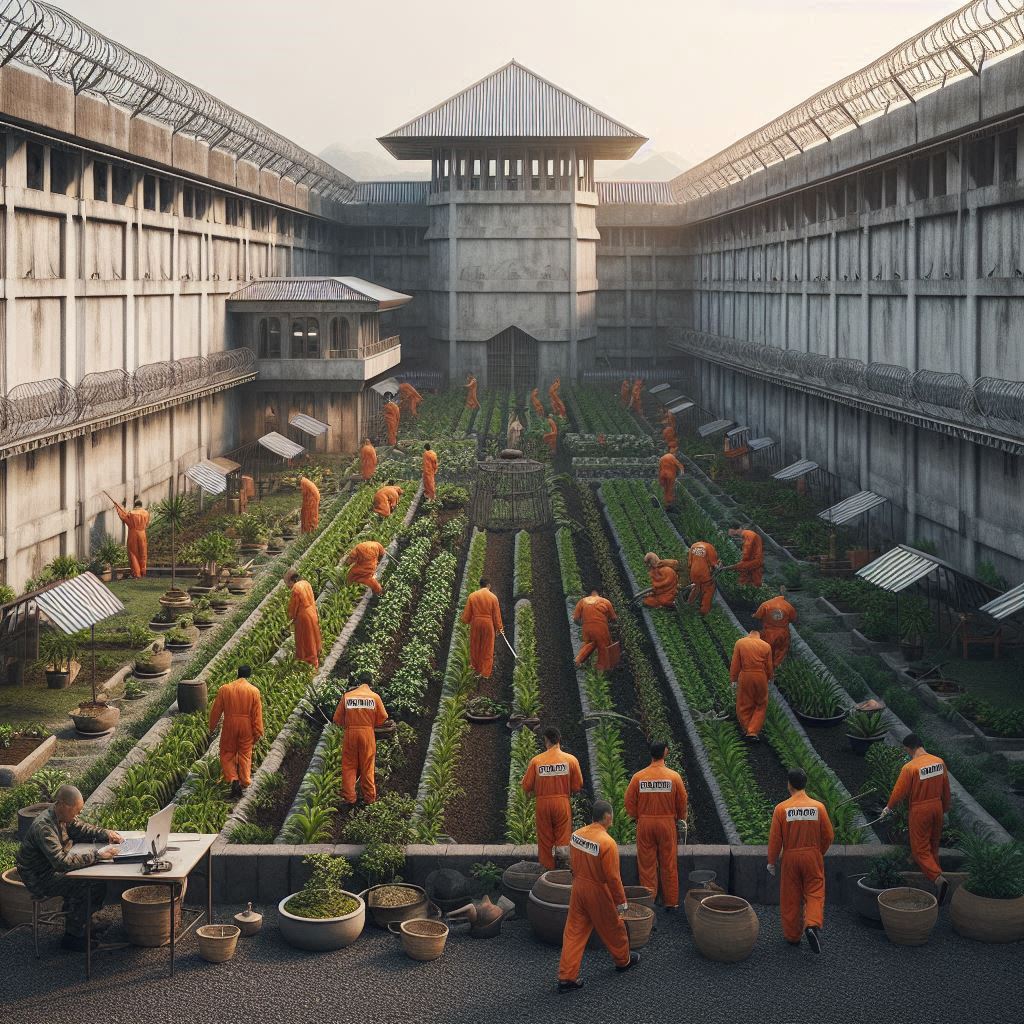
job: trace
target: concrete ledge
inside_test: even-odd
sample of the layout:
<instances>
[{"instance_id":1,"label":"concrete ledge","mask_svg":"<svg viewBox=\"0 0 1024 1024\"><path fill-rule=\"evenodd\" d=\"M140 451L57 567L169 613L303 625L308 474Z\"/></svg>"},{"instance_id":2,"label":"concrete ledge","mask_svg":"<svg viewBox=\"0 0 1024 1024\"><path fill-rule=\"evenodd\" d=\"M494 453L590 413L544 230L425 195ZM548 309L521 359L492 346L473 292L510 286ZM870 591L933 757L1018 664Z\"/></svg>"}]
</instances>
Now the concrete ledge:
<instances>
[{"instance_id":1,"label":"concrete ledge","mask_svg":"<svg viewBox=\"0 0 1024 1024\"><path fill-rule=\"evenodd\" d=\"M56 736L50 735L43 740L36 748L28 753L21 761L14 765L0 765L0 787L10 787L18 785L26 780L47 762L53 754L56 744Z\"/></svg>"}]
</instances>

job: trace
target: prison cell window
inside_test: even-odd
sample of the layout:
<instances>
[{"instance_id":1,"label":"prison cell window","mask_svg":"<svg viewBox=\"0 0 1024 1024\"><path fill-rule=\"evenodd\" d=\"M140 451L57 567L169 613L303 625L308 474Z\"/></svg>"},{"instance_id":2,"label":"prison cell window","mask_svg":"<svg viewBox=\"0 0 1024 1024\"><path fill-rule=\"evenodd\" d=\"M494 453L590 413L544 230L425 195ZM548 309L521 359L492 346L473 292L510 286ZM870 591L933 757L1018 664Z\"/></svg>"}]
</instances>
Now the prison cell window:
<instances>
[{"instance_id":1,"label":"prison cell window","mask_svg":"<svg viewBox=\"0 0 1024 1024\"><path fill-rule=\"evenodd\" d=\"M112 174L112 185L113 201L120 205L127 205L134 185L133 171L128 167L114 164Z\"/></svg>"},{"instance_id":2,"label":"prison cell window","mask_svg":"<svg viewBox=\"0 0 1024 1024\"><path fill-rule=\"evenodd\" d=\"M948 191L947 180L947 155L944 151L932 157L931 164L932 175L931 176L931 196L937 197L946 195Z\"/></svg>"},{"instance_id":3,"label":"prison cell window","mask_svg":"<svg viewBox=\"0 0 1024 1024\"><path fill-rule=\"evenodd\" d=\"M143 176L143 207L147 210L155 211L157 207L157 185L156 176L149 174Z\"/></svg>"},{"instance_id":4,"label":"prison cell window","mask_svg":"<svg viewBox=\"0 0 1024 1024\"><path fill-rule=\"evenodd\" d=\"M1002 133L998 137L1000 182L1011 182L1017 178L1017 130L1013 129Z\"/></svg>"},{"instance_id":5,"label":"prison cell window","mask_svg":"<svg viewBox=\"0 0 1024 1024\"><path fill-rule=\"evenodd\" d=\"M109 180L110 164L104 161L94 161L93 166L93 198L98 201L108 201L109 195Z\"/></svg>"},{"instance_id":6,"label":"prison cell window","mask_svg":"<svg viewBox=\"0 0 1024 1024\"><path fill-rule=\"evenodd\" d=\"M911 202L929 198L929 160L926 156L911 161L909 167L909 191Z\"/></svg>"},{"instance_id":7,"label":"prison cell window","mask_svg":"<svg viewBox=\"0 0 1024 1024\"><path fill-rule=\"evenodd\" d=\"M43 146L38 144L29 142L26 146L26 188L40 190L44 189L44 170L45 150Z\"/></svg>"},{"instance_id":8,"label":"prison cell window","mask_svg":"<svg viewBox=\"0 0 1024 1024\"><path fill-rule=\"evenodd\" d=\"M994 184L995 166L995 136L990 136L977 140L970 144L968 157L971 183L973 187L985 187Z\"/></svg>"},{"instance_id":9,"label":"prison cell window","mask_svg":"<svg viewBox=\"0 0 1024 1024\"><path fill-rule=\"evenodd\" d=\"M161 178L158 180L159 192L159 207L161 213L172 213L175 191L174 181L166 178Z\"/></svg>"}]
</instances>

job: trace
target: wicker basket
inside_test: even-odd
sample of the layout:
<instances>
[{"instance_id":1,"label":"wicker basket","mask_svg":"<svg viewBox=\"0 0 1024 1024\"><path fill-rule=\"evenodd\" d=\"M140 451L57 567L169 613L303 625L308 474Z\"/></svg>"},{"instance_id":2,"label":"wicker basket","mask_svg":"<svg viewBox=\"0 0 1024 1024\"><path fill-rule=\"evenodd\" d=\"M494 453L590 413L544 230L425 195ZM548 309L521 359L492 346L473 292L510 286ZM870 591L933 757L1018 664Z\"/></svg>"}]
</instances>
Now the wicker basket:
<instances>
[{"instance_id":1,"label":"wicker basket","mask_svg":"<svg viewBox=\"0 0 1024 1024\"><path fill-rule=\"evenodd\" d=\"M623 917L629 940L630 949L636 949L641 948L649 942L654 923L655 913L650 907L638 903L628 902L626 911Z\"/></svg>"},{"instance_id":2,"label":"wicker basket","mask_svg":"<svg viewBox=\"0 0 1024 1024\"><path fill-rule=\"evenodd\" d=\"M444 950L449 931L448 926L441 922L423 919L416 919L400 922L400 929L402 945L405 952L411 959L419 961L431 961L440 957Z\"/></svg>"},{"instance_id":3,"label":"wicker basket","mask_svg":"<svg viewBox=\"0 0 1024 1024\"><path fill-rule=\"evenodd\" d=\"M160 947L170 942L170 918L169 889L163 885L143 885L126 889L121 895L122 918L123 926L131 944L144 947ZM174 924L176 933L181 924L182 892L176 893L174 903Z\"/></svg>"},{"instance_id":4,"label":"wicker basket","mask_svg":"<svg viewBox=\"0 0 1024 1024\"><path fill-rule=\"evenodd\" d=\"M231 959L235 952L240 932L239 926L231 925L219 925L205 925L198 928L196 933L198 941L200 955L207 961L213 963L225 962Z\"/></svg>"}]
</instances>

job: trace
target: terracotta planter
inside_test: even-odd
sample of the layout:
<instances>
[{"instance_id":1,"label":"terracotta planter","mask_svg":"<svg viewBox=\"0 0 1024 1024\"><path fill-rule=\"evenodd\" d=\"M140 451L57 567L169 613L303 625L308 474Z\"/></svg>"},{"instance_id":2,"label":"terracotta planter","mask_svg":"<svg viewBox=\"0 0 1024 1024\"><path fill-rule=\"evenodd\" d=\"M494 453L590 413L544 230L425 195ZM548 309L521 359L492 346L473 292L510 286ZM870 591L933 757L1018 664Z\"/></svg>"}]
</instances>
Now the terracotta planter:
<instances>
[{"instance_id":1,"label":"terracotta planter","mask_svg":"<svg viewBox=\"0 0 1024 1024\"><path fill-rule=\"evenodd\" d=\"M48 809L51 804L44 802L40 802L29 805L18 810L17 815L18 826L17 833L19 840L23 839L27 834L37 816Z\"/></svg>"},{"instance_id":2,"label":"terracotta planter","mask_svg":"<svg viewBox=\"0 0 1024 1024\"><path fill-rule=\"evenodd\" d=\"M421 919L389 924L389 930L401 938L403 950L413 960L424 962L435 960L442 955L449 933L449 927L442 922Z\"/></svg>"},{"instance_id":3,"label":"terracotta planter","mask_svg":"<svg viewBox=\"0 0 1024 1024\"><path fill-rule=\"evenodd\" d=\"M73 710L70 715L78 732L87 735L101 735L116 727L120 717L120 710L116 707L110 705L103 704L89 707L81 706Z\"/></svg>"},{"instance_id":4,"label":"terracotta planter","mask_svg":"<svg viewBox=\"0 0 1024 1024\"><path fill-rule=\"evenodd\" d=\"M230 960L234 955L240 934L240 928L234 925L214 924L200 926L196 931L200 955L208 962L215 963L221 963Z\"/></svg>"},{"instance_id":5,"label":"terracotta planter","mask_svg":"<svg viewBox=\"0 0 1024 1024\"><path fill-rule=\"evenodd\" d=\"M653 910L655 905L655 895L648 887L637 885L626 885L624 888L628 903L646 907Z\"/></svg>"},{"instance_id":6,"label":"terracotta planter","mask_svg":"<svg viewBox=\"0 0 1024 1024\"><path fill-rule=\"evenodd\" d=\"M530 892L527 903L527 916L536 937L546 944L560 946L567 916L572 882L571 872L564 870L545 871L537 880Z\"/></svg>"},{"instance_id":7,"label":"terracotta planter","mask_svg":"<svg viewBox=\"0 0 1024 1024\"><path fill-rule=\"evenodd\" d=\"M172 660L172 653L164 648L158 652L151 652L142 657L136 658L132 673L141 678L153 678L164 675L171 668Z\"/></svg>"},{"instance_id":8,"label":"terracotta planter","mask_svg":"<svg viewBox=\"0 0 1024 1024\"><path fill-rule=\"evenodd\" d=\"M962 936L981 942L1000 943L1024 940L1024 897L1013 899L996 899L977 896L961 885L953 894L950 906L950 916L953 927Z\"/></svg>"},{"instance_id":9,"label":"terracotta planter","mask_svg":"<svg viewBox=\"0 0 1024 1024\"><path fill-rule=\"evenodd\" d=\"M915 946L927 943L938 917L938 904L934 896L921 890L908 887L899 887L883 891L878 897L879 913L888 939L894 944Z\"/></svg>"},{"instance_id":10,"label":"terracotta planter","mask_svg":"<svg viewBox=\"0 0 1024 1024\"><path fill-rule=\"evenodd\" d=\"M290 913L284 908L295 893L281 900L278 906L279 924L282 936L288 944L300 949L315 951L328 951L340 949L351 945L361 934L365 924L366 906L362 898L353 893L345 892L359 903L357 909L338 918L318 919L303 918Z\"/></svg>"},{"instance_id":11,"label":"terracotta planter","mask_svg":"<svg viewBox=\"0 0 1024 1024\"><path fill-rule=\"evenodd\" d=\"M229 576L227 583L229 592L237 594L243 594L252 589L254 582L254 578L250 576Z\"/></svg>"},{"instance_id":12,"label":"terracotta planter","mask_svg":"<svg viewBox=\"0 0 1024 1024\"><path fill-rule=\"evenodd\" d=\"M20 878L16 869L12 868L4 872L0 878L0 917L8 927L32 922L32 898ZM54 897L43 902L42 910L47 913L60 911L63 903L62 897Z\"/></svg>"},{"instance_id":13,"label":"terracotta planter","mask_svg":"<svg viewBox=\"0 0 1024 1024\"><path fill-rule=\"evenodd\" d=\"M886 734L884 732L871 737L863 737L846 734L852 751L859 756L865 756L871 745L884 739Z\"/></svg>"},{"instance_id":14,"label":"terracotta planter","mask_svg":"<svg viewBox=\"0 0 1024 1024\"><path fill-rule=\"evenodd\" d=\"M713 961L730 963L739 962L749 957L755 945L759 932L759 921L749 903L740 897L725 894L707 896L699 904L693 918L693 931L695 943L702 955Z\"/></svg>"},{"instance_id":15,"label":"terracotta planter","mask_svg":"<svg viewBox=\"0 0 1024 1024\"><path fill-rule=\"evenodd\" d=\"M177 685L177 701L179 713L187 714L199 711L206 711L208 703L208 688L205 680L180 680Z\"/></svg>"}]
</instances>

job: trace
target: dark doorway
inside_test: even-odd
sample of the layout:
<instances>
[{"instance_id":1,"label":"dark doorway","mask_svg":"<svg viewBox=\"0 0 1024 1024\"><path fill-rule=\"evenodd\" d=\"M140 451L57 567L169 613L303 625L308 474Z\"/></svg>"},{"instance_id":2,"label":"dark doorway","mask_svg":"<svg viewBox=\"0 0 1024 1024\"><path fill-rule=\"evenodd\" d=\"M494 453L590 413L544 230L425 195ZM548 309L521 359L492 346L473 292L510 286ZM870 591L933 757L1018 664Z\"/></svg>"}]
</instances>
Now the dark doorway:
<instances>
[{"instance_id":1,"label":"dark doorway","mask_svg":"<svg viewBox=\"0 0 1024 1024\"><path fill-rule=\"evenodd\" d=\"M536 387L538 372L538 349L536 340L516 327L508 327L487 342L487 386L512 388L518 390Z\"/></svg>"}]
</instances>

